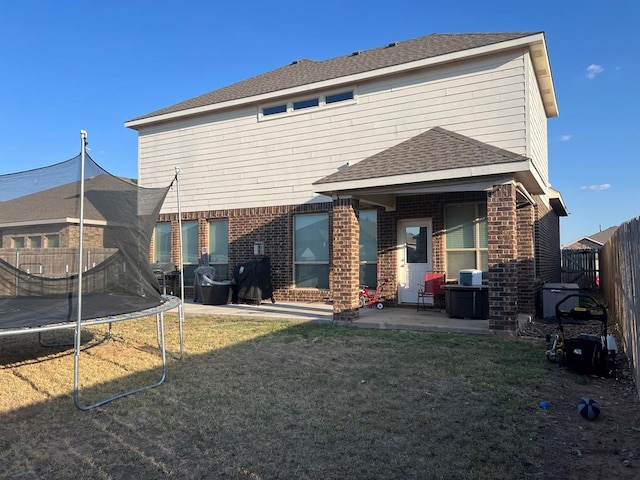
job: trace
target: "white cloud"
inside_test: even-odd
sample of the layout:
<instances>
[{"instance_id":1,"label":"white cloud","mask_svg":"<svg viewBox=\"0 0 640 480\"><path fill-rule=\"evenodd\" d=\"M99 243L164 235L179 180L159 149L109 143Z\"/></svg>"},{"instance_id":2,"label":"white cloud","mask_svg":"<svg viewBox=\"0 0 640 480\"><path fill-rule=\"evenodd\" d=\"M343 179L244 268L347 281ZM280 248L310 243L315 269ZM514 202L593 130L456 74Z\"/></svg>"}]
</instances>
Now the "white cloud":
<instances>
[{"instance_id":1,"label":"white cloud","mask_svg":"<svg viewBox=\"0 0 640 480\"><path fill-rule=\"evenodd\" d=\"M603 67L600 65L594 64L592 64L587 67L587 71L586 76L589 79L594 79L596 76L604 71Z\"/></svg>"},{"instance_id":2,"label":"white cloud","mask_svg":"<svg viewBox=\"0 0 640 480\"><path fill-rule=\"evenodd\" d=\"M572 137L571 135L565 134L566 135L561 135L560 138L561 141L569 141Z\"/></svg>"},{"instance_id":3,"label":"white cloud","mask_svg":"<svg viewBox=\"0 0 640 480\"><path fill-rule=\"evenodd\" d=\"M590 190L594 191L605 190L611 188L611 184L606 183L604 184L597 185L583 186L580 188L583 190Z\"/></svg>"}]
</instances>

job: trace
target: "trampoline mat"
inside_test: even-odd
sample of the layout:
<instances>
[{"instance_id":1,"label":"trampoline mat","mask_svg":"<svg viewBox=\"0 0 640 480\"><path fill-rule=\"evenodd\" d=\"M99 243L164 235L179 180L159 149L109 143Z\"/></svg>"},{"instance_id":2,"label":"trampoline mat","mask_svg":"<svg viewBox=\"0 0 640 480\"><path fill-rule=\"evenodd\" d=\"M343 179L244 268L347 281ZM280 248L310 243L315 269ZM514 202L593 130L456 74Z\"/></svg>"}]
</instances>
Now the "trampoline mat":
<instances>
[{"instance_id":1,"label":"trampoline mat","mask_svg":"<svg viewBox=\"0 0 640 480\"><path fill-rule=\"evenodd\" d=\"M65 296L49 296L36 297L30 296L28 297L6 297L0 298L0 330L37 327L73 322L77 322L77 298ZM98 294L94 295L83 295L82 300L82 320L88 320L130 313L155 307L161 304L162 300L158 297L153 298L112 294Z\"/></svg>"}]
</instances>

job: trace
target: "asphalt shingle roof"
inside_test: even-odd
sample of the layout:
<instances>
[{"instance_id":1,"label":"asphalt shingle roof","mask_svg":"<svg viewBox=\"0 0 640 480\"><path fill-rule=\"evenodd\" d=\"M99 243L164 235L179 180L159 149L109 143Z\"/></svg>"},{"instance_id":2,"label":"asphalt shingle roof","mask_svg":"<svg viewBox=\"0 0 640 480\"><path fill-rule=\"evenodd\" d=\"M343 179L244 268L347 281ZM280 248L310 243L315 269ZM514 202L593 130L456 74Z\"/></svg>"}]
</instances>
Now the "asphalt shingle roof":
<instances>
[{"instance_id":1,"label":"asphalt shingle roof","mask_svg":"<svg viewBox=\"0 0 640 480\"><path fill-rule=\"evenodd\" d=\"M439 127L435 127L429 130L363 160L342 170L316 181L314 185L337 182L371 179L396 175L415 174L434 171L521 161L528 161L527 157L487 144L463 135Z\"/></svg>"},{"instance_id":2,"label":"asphalt shingle roof","mask_svg":"<svg viewBox=\"0 0 640 480\"><path fill-rule=\"evenodd\" d=\"M321 61L309 59L300 60L268 72L230 85L208 93L138 117L131 120L133 121L176 112L259 95L370 71L475 48L507 41L532 35L541 32L518 32L516 33L476 33L454 34L434 34L400 42L394 42L389 45Z\"/></svg>"}]
</instances>

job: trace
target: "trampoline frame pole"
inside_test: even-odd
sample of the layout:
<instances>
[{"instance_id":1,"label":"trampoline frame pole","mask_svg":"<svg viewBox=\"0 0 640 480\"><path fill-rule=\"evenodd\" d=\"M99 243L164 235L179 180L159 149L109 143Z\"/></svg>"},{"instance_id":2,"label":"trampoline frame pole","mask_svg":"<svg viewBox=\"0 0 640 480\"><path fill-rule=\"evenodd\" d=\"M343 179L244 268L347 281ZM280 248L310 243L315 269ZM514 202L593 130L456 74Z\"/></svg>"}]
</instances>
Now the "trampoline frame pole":
<instances>
[{"instance_id":1,"label":"trampoline frame pole","mask_svg":"<svg viewBox=\"0 0 640 480\"><path fill-rule=\"evenodd\" d=\"M81 144L80 194L79 230L78 273L77 308L77 323L75 329L74 356L74 402L77 408L83 409L79 401L79 360L81 345L82 304L83 284L83 241L84 219L85 170L86 145L87 133L85 130L80 130Z\"/></svg>"},{"instance_id":2,"label":"trampoline frame pole","mask_svg":"<svg viewBox=\"0 0 640 480\"><path fill-rule=\"evenodd\" d=\"M156 311L156 331L158 346L160 351L162 367L159 380L153 383L114 395L89 405L84 405L80 402L79 393L79 368L81 348L82 311L83 279L83 253L84 207L85 185L86 140L87 132L81 129L81 161L79 229L78 281L77 306L77 321L75 326L74 357L74 388L73 397L75 406L80 410L86 411L105 404L117 399L159 386L166 378L167 368L164 317L164 310ZM111 331L111 322L116 320L115 316L95 323L109 322L109 331ZM135 318L131 314L124 317Z\"/></svg>"},{"instance_id":3,"label":"trampoline frame pole","mask_svg":"<svg viewBox=\"0 0 640 480\"><path fill-rule=\"evenodd\" d=\"M182 223L181 206L180 183L179 176L180 170L180 166L175 166L176 195L177 197L177 208L179 232L179 252L180 274L180 281L181 301L178 312L179 322L179 329L180 351L178 358L182 360L184 359L184 346L183 331L184 309L185 294L184 293L185 288L184 275L183 248L183 240Z\"/></svg>"}]
</instances>

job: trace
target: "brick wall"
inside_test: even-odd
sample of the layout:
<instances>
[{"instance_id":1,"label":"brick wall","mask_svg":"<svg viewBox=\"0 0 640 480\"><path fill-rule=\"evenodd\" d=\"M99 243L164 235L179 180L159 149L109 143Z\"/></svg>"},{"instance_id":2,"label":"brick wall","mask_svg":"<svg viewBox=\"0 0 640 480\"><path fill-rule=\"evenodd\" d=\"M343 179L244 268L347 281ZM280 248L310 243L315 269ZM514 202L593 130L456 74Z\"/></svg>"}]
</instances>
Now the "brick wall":
<instances>
[{"instance_id":1,"label":"brick wall","mask_svg":"<svg viewBox=\"0 0 640 480\"><path fill-rule=\"evenodd\" d=\"M333 229L331 281L331 286L333 301L333 312L334 320L353 320L359 316L359 234L358 213L359 201L349 198L337 198L333 204Z\"/></svg>"},{"instance_id":2,"label":"brick wall","mask_svg":"<svg viewBox=\"0 0 640 480\"><path fill-rule=\"evenodd\" d=\"M332 203L317 203L312 204L209 211L191 212L183 213L183 221L198 221L199 228L198 239L199 253L203 248L208 251L208 221L216 219L228 219L229 237L229 271L232 272L235 266L262 257L254 255L254 242L265 242L265 255L270 258L272 269L272 280L275 300L303 302L314 302L326 300L330 295L328 290L292 288L293 282L293 217L298 214L323 213L331 213ZM157 222L171 222L172 263L179 264L179 231L177 214L161 214ZM331 215L328 223L331 225Z\"/></svg>"},{"instance_id":3,"label":"brick wall","mask_svg":"<svg viewBox=\"0 0 640 480\"><path fill-rule=\"evenodd\" d=\"M496 330L515 330L517 325L518 301L517 254L517 220L515 194L515 186L511 184L494 186L487 198L488 241L489 287L489 306L490 328Z\"/></svg>"},{"instance_id":4,"label":"brick wall","mask_svg":"<svg viewBox=\"0 0 640 480\"><path fill-rule=\"evenodd\" d=\"M400 220L416 218L431 218L433 231L432 242L432 267L434 271L445 271L445 244L444 205L448 203L485 202L487 195L483 192L460 192L456 193L428 194L415 196L397 197L396 210L391 212L379 211L378 216L378 242L379 246L378 263L378 278L393 278L393 291L397 291L395 277L397 269L397 224Z\"/></svg>"},{"instance_id":5,"label":"brick wall","mask_svg":"<svg viewBox=\"0 0 640 480\"><path fill-rule=\"evenodd\" d=\"M535 247L536 269L537 276L542 282L557 283L561 281L561 259L559 218L555 212L549 207L538 197L536 197L535 228L534 232L535 238Z\"/></svg>"},{"instance_id":6,"label":"brick wall","mask_svg":"<svg viewBox=\"0 0 640 480\"><path fill-rule=\"evenodd\" d=\"M535 310L535 305L534 301L535 293L534 235L534 220L535 212L533 204L517 208L517 253L518 281L517 285L518 291L518 311L533 314Z\"/></svg>"},{"instance_id":7,"label":"brick wall","mask_svg":"<svg viewBox=\"0 0 640 480\"><path fill-rule=\"evenodd\" d=\"M358 269L347 271L346 284L341 283L346 270L343 260L349 259L358 267L358 237L356 233L358 204L349 198L335 204L325 203L183 213L183 221L199 221L199 250L208 248L208 221L214 219L229 219L229 267L231 272L235 266L257 258L253 252L254 243L260 241L265 243L265 253L271 260L274 295L278 301L315 302L330 299L334 302L345 293L339 308L350 316L355 294L358 290ZM490 194L483 192L461 192L398 197L395 211L378 210L378 278L392 278L391 291L396 291L397 251L397 224L399 220L428 217L432 219L433 270L440 271L445 268L444 206L448 203L478 202L487 201L490 241L493 245L489 252L491 299L490 316L496 319L491 328L514 329L518 310L531 311L533 302L534 276L532 229L547 228L551 217L548 212L535 222L538 212L529 206L516 211L514 186L500 186ZM329 238L333 238L333 224L340 226L339 243L330 242L330 269L338 273L330 276L330 284L336 293L331 299L330 290L293 288L293 217L304 213L329 213ZM158 222L172 222L172 261L177 264L179 260L177 214L162 214ZM540 247L538 241L535 248L536 256ZM334 218L339 209L338 218Z\"/></svg>"}]
</instances>

